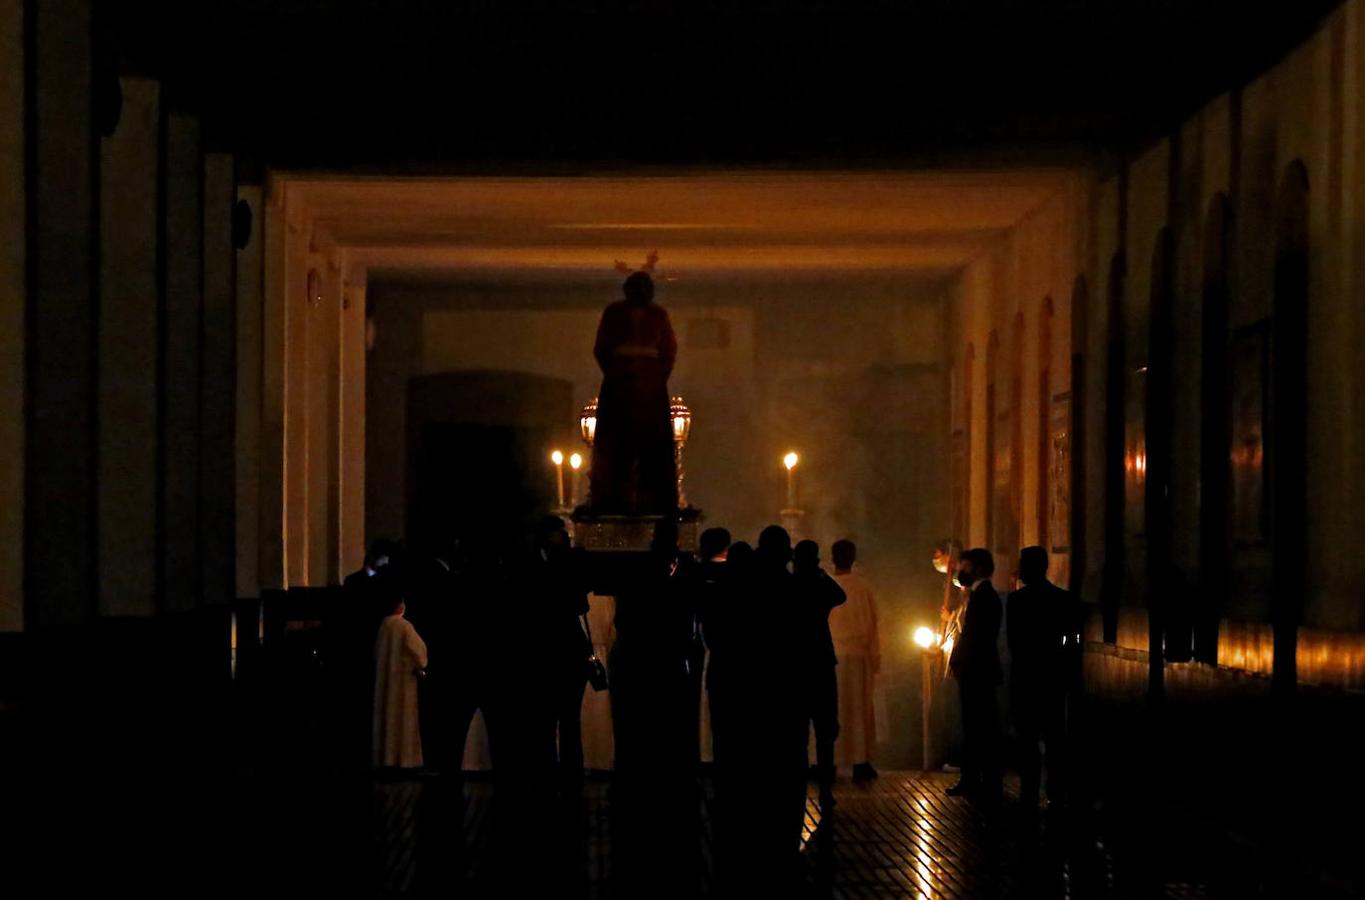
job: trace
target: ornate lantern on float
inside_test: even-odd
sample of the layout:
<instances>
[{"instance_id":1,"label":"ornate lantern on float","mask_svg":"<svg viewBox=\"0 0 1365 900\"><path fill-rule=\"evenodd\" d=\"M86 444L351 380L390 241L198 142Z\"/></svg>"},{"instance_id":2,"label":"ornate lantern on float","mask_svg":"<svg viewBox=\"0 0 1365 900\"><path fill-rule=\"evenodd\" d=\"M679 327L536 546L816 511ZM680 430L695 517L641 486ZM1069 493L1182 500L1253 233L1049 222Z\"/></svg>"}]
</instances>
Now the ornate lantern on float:
<instances>
[{"instance_id":1,"label":"ornate lantern on float","mask_svg":"<svg viewBox=\"0 0 1365 900\"><path fill-rule=\"evenodd\" d=\"M677 484L678 506L684 510L687 506L684 490L683 448L690 435L692 412L680 396L674 395L671 400L670 415L673 432Z\"/></svg>"},{"instance_id":2,"label":"ornate lantern on float","mask_svg":"<svg viewBox=\"0 0 1365 900\"><path fill-rule=\"evenodd\" d=\"M598 398L594 398L581 409L579 421L581 436L586 445L591 449L594 443L597 421Z\"/></svg>"}]
</instances>

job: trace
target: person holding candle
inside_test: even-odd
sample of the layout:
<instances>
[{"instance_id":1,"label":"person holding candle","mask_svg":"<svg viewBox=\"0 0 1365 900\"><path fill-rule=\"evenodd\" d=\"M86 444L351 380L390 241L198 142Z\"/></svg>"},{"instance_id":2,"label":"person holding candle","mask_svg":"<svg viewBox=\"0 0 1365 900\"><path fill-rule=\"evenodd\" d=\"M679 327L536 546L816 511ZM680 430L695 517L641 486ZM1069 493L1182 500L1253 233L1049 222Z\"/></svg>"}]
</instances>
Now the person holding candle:
<instances>
[{"instance_id":1,"label":"person holding candle","mask_svg":"<svg viewBox=\"0 0 1365 900\"><path fill-rule=\"evenodd\" d=\"M960 780L946 791L950 796L969 795L990 802L998 801L1002 788L1000 733L996 692L1002 674L997 645L1003 614L1002 603L991 582L995 567L992 553L984 548L974 548L963 553L956 581L970 591L962 617L962 629L949 658L949 671L958 682L964 735L963 761Z\"/></svg>"}]
</instances>

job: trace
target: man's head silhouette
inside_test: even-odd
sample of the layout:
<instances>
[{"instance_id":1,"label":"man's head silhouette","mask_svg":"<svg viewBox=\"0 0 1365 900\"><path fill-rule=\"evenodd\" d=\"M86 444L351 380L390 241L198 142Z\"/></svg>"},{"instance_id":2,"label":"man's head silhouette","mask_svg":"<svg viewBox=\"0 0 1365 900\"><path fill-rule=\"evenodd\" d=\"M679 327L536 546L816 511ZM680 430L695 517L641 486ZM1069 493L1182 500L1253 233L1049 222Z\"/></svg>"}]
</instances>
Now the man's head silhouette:
<instances>
[{"instance_id":1,"label":"man's head silhouette","mask_svg":"<svg viewBox=\"0 0 1365 900\"><path fill-rule=\"evenodd\" d=\"M836 569L841 572L846 572L852 569L857 557L856 545L850 540L842 539L835 542L831 548L831 556Z\"/></svg>"},{"instance_id":2,"label":"man's head silhouette","mask_svg":"<svg viewBox=\"0 0 1365 900\"><path fill-rule=\"evenodd\" d=\"M731 542L731 534L727 529L718 527L706 529L701 535L699 541L699 555L702 561L709 561L715 559L725 553Z\"/></svg>"},{"instance_id":3,"label":"man's head silhouette","mask_svg":"<svg viewBox=\"0 0 1365 900\"><path fill-rule=\"evenodd\" d=\"M757 551L760 558L767 564L784 566L790 561L792 553L790 535L785 529L777 525L770 525L761 532L759 539Z\"/></svg>"},{"instance_id":4,"label":"man's head silhouette","mask_svg":"<svg viewBox=\"0 0 1365 900\"><path fill-rule=\"evenodd\" d=\"M1031 546L1021 549L1019 560L1019 579L1026 585L1045 582L1049 566L1048 554L1043 546Z\"/></svg>"},{"instance_id":5,"label":"man's head silhouette","mask_svg":"<svg viewBox=\"0 0 1365 900\"><path fill-rule=\"evenodd\" d=\"M820 559L819 545L814 540L802 540L796 544L793 552L794 568L801 572L812 572L819 567Z\"/></svg>"},{"instance_id":6,"label":"man's head silhouette","mask_svg":"<svg viewBox=\"0 0 1365 900\"><path fill-rule=\"evenodd\" d=\"M636 272L628 276L623 285L623 290L626 300L633 305L646 305L654 299L655 287L651 276L645 272Z\"/></svg>"}]
</instances>

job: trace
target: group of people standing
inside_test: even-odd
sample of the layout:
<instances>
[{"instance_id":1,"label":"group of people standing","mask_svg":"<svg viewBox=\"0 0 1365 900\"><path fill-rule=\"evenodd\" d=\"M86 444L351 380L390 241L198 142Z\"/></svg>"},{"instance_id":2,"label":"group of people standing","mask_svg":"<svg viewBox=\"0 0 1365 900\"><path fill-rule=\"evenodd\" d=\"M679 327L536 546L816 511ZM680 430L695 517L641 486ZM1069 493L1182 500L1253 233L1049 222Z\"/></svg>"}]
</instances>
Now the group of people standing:
<instances>
[{"instance_id":1,"label":"group of people standing","mask_svg":"<svg viewBox=\"0 0 1365 900\"><path fill-rule=\"evenodd\" d=\"M588 610L587 586L562 521L552 516L537 524L528 545L513 549L451 544L411 551L388 541L375 542L362 569L347 577L333 617L331 660L351 688L348 707L356 722L363 707L370 736L370 762L381 771L422 769L459 772L466 740L476 712L483 715L497 774L511 790L574 789L583 779L580 715L592 646L583 620Z\"/></svg>"},{"instance_id":2,"label":"group of people standing","mask_svg":"<svg viewBox=\"0 0 1365 900\"><path fill-rule=\"evenodd\" d=\"M673 522L663 519L641 569L616 589L616 638L609 657L617 784L633 797L685 797L696 790L700 706L704 695L709 712L715 793L714 835L720 869L730 863L760 871L790 860L799 849L808 780L813 774L821 785L822 801L829 804L836 770L835 740L841 737L852 756L854 778L876 777L871 758L875 732L872 709L872 677L880 663L875 596L867 581L852 571L857 549L849 540L834 544L834 575L823 570L818 545L811 541L793 542L779 525L764 529L755 545L732 539L725 529L709 529L700 536L698 556L680 551ZM813 730L816 764L812 769L807 751Z\"/></svg>"},{"instance_id":3,"label":"group of people standing","mask_svg":"<svg viewBox=\"0 0 1365 900\"><path fill-rule=\"evenodd\" d=\"M527 551L513 554L480 554L471 549L414 554L382 541L370 550L365 568L346 579L339 640L364 641L372 648L371 762L386 771L420 768L459 772L472 716L481 709L487 728L496 783L527 796L576 796L584 780L581 713L587 685L609 690L614 742L614 794L627 815L633 799L657 808L695 806L706 706L714 767L716 847L737 847L727 858L759 867L794 855L799 847L808 779L816 777L828 804L838 762L851 765L854 779L874 778L873 679L880 665L876 601L870 582L854 571L857 548L847 539L832 545L833 574L824 570L818 545L808 540L793 545L786 530L770 525L752 546L715 527L702 533L697 554L680 549L675 519L660 519L649 552L613 561L605 588L615 597L614 638L605 661L596 658L587 624L590 573L586 554L572 548L563 521L551 516L539 524ZM813 732L816 765L807 758Z\"/></svg>"},{"instance_id":4,"label":"group of people standing","mask_svg":"<svg viewBox=\"0 0 1365 900\"><path fill-rule=\"evenodd\" d=\"M947 666L959 689L963 738L961 779L946 792L990 803L998 802L1002 791L1004 752L996 692L1003 679L998 644L1003 619L1010 662L1010 705L1013 716L1023 809L1037 810L1042 784L1040 746L1046 748L1048 805L1059 808L1066 800L1068 704L1080 671L1080 606L1068 592L1048 581L1049 556L1042 546L1023 548L1017 570L1020 587L1010 592L1004 604L992 583L996 563L989 550L976 548L965 551L952 578L963 594L952 606L948 633L953 639Z\"/></svg>"},{"instance_id":5,"label":"group of people standing","mask_svg":"<svg viewBox=\"0 0 1365 900\"><path fill-rule=\"evenodd\" d=\"M617 773L674 771L691 778L702 757L702 705L708 706L712 756L718 768L752 771L770 766L773 756L742 761L743 753L774 733L787 735L786 751L807 777L806 748L813 730L817 765L809 771L828 787L840 762L851 766L855 779L875 777L872 684L880 663L875 595L868 581L853 570L857 548L848 540L833 546L834 574L825 573L814 541L796 543L777 525L764 530L756 549L718 527L703 532L696 555L679 548L675 521L661 518L650 552L618 563L609 579L615 601L614 640L607 660L597 660L587 621L591 574L585 554L572 548L563 520L549 516L538 525L526 552L487 554L470 547L414 553L382 540L372 547L363 569L347 577L335 628L335 659L358 670L360 647L372 648L371 761L377 769L459 769L474 712L483 711L495 770L573 790L584 778L580 709L590 680L609 680ZM774 730L756 726L755 710L777 716Z\"/></svg>"}]
</instances>

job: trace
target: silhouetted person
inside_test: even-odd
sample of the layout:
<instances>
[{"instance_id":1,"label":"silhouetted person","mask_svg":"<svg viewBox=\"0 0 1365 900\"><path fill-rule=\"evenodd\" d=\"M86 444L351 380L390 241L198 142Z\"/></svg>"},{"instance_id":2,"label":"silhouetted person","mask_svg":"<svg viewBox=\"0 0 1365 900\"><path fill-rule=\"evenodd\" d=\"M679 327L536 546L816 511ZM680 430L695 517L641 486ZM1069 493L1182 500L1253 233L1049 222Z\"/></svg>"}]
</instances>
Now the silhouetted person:
<instances>
[{"instance_id":1,"label":"silhouetted person","mask_svg":"<svg viewBox=\"0 0 1365 900\"><path fill-rule=\"evenodd\" d=\"M406 617L426 642L430 663L420 689L424 756L427 764L443 771L460 772L463 756L463 732L460 727L461 692L468 685L470 674L466 668L470 655L465 645L470 636L469 623L462 617L459 576L456 570L458 545L452 536L425 542L413 551L405 554L398 566L407 606Z\"/></svg>"},{"instance_id":2,"label":"silhouetted person","mask_svg":"<svg viewBox=\"0 0 1365 900\"><path fill-rule=\"evenodd\" d=\"M687 764L689 748L687 699L690 688L688 660L693 629L691 606L688 596L689 560L679 551L676 519L666 517L657 523L650 551L618 592L614 623L617 636L609 657L616 771L627 777L642 777L674 783L694 772Z\"/></svg>"},{"instance_id":3,"label":"silhouetted person","mask_svg":"<svg viewBox=\"0 0 1365 900\"><path fill-rule=\"evenodd\" d=\"M533 715L532 764L539 775L555 770L561 787L569 793L581 791L584 769L581 727L581 712L592 648L582 623L589 610L585 581L562 520L548 516L537 528L534 551L523 575L525 580L522 593L528 628L534 636L532 669L540 683L532 688Z\"/></svg>"},{"instance_id":4,"label":"silhouetted person","mask_svg":"<svg viewBox=\"0 0 1365 900\"><path fill-rule=\"evenodd\" d=\"M831 554L835 568L834 579L845 592L846 602L830 612L829 625L838 662L838 698L840 721L835 760L836 764L852 765L854 781L866 781L878 776L871 762L876 742L876 725L874 707L874 680L880 668L880 643L875 593L867 579L854 570L857 553L856 545L850 540L839 540L832 545Z\"/></svg>"},{"instance_id":5,"label":"silhouetted person","mask_svg":"<svg viewBox=\"0 0 1365 900\"><path fill-rule=\"evenodd\" d=\"M717 782L717 852L723 878L737 896L766 884L780 894L795 871L804 814L807 774L807 708L803 691L805 631L790 570L791 544L786 530L772 525L762 532L752 563L741 561L735 573L733 600L727 595L727 643L733 641L733 670L725 673L725 705L731 709L721 768L725 780ZM741 556L733 547L727 566L735 566Z\"/></svg>"},{"instance_id":6,"label":"silhouetted person","mask_svg":"<svg viewBox=\"0 0 1365 900\"><path fill-rule=\"evenodd\" d=\"M961 631L949 659L949 671L959 684L964 736L963 761L960 781L947 790L950 795L973 795L990 802L998 799L1001 789L1001 739L995 691L1001 680L1001 669L997 646L1002 617L1002 602L989 580L995 569L992 554L984 548L973 548L962 555L957 580L970 591L962 617Z\"/></svg>"},{"instance_id":7,"label":"silhouetted person","mask_svg":"<svg viewBox=\"0 0 1365 900\"><path fill-rule=\"evenodd\" d=\"M342 589L325 615L326 663L329 669L339 736L339 750L347 763L365 765L372 755L371 741L373 700L374 642L381 620L392 611L394 600L392 594L397 580L390 571L398 552L397 545L386 539L377 539L370 545L361 568L345 577Z\"/></svg>"},{"instance_id":8,"label":"silhouetted person","mask_svg":"<svg viewBox=\"0 0 1365 900\"><path fill-rule=\"evenodd\" d=\"M428 662L427 647L411 623L404 617L405 605L400 593L389 615L382 620L374 646L375 660L373 762L376 768L415 769L423 765L418 702L418 683Z\"/></svg>"},{"instance_id":9,"label":"silhouetted person","mask_svg":"<svg viewBox=\"0 0 1365 900\"><path fill-rule=\"evenodd\" d=\"M1026 809L1035 809L1038 804L1041 774L1040 741L1046 746L1047 794L1050 805L1064 804L1067 772L1066 745L1066 699L1079 651L1079 608L1070 593L1047 580L1048 556L1044 547L1034 546L1022 549L1019 561L1019 577L1024 586L1009 595L1006 613L1007 640L1011 659L1011 696L1018 746L1018 762L1021 779L1021 801Z\"/></svg>"},{"instance_id":10,"label":"silhouetted person","mask_svg":"<svg viewBox=\"0 0 1365 900\"><path fill-rule=\"evenodd\" d=\"M704 638L708 652L705 682L711 725L712 757L718 782L725 777L724 768L734 763L730 752L735 728L734 717L738 712L735 702L737 677L744 663L745 648L738 638L742 631L738 618L746 613L746 606L750 601L747 582L751 578L754 550L748 542L738 542L728 548L723 563L715 557L703 561L700 567L706 593L700 611Z\"/></svg>"},{"instance_id":11,"label":"silhouetted person","mask_svg":"<svg viewBox=\"0 0 1365 900\"><path fill-rule=\"evenodd\" d=\"M666 517L657 523L651 547L624 577L616 596L615 626L616 638L609 654L610 692L615 758L611 800L614 888L619 896L648 896L659 892L661 877L669 890L682 894L698 873L700 845L697 840L699 806L691 754L696 745L694 716L689 713L688 699L692 694L688 663L693 627L692 607L689 597L690 557L679 550L676 519Z\"/></svg>"},{"instance_id":12,"label":"silhouetted person","mask_svg":"<svg viewBox=\"0 0 1365 900\"><path fill-rule=\"evenodd\" d=\"M389 599L379 588L381 581L379 576L390 569L395 569L401 558L400 548L395 542L384 539L376 539L370 546L361 569L347 575L343 581L344 595L349 618L357 625L369 633L364 636L367 649L381 620L390 613Z\"/></svg>"},{"instance_id":13,"label":"silhouetted person","mask_svg":"<svg viewBox=\"0 0 1365 900\"><path fill-rule=\"evenodd\" d=\"M804 539L796 544L793 556L793 587L800 624L801 669L799 675L807 728L814 726L816 753L815 775L821 788L822 802L829 801L836 772L834 747L839 731L838 689L836 672L837 658L829 624L831 610L845 603L846 595L840 585L821 568L818 543Z\"/></svg>"},{"instance_id":14,"label":"silhouetted person","mask_svg":"<svg viewBox=\"0 0 1365 900\"><path fill-rule=\"evenodd\" d=\"M688 654L689 678L688 713L693 721L688 726L690 735L695 735L695 740L689 748L689 753L694 763L700 763L701 709L703 685L708 659L703 624L708 606L718 603L725 566L725 561L731 538L729 531L723 528L708 528L701 534L698 544L698 558L688 577L692 624L692 633Z\"/></svg>"},{"instance_id":15,"label":"silhouetted person","mask_svg":"<svg viewBox=\"0 0 1365 900\"><path fill-rule=\"evenodd\" d=\"M600 320L593 353L604 376L599 395L592 467L592 504L594 512L617 514L676 514L677 490L668 382L676 358L677 343L667 312L653 303L654 283L646 272L635 272L623 284L625 297L607 306Z\"/></svg>"}]
</instances>

